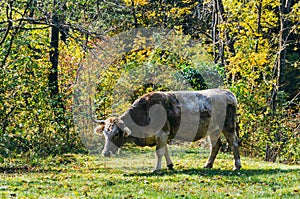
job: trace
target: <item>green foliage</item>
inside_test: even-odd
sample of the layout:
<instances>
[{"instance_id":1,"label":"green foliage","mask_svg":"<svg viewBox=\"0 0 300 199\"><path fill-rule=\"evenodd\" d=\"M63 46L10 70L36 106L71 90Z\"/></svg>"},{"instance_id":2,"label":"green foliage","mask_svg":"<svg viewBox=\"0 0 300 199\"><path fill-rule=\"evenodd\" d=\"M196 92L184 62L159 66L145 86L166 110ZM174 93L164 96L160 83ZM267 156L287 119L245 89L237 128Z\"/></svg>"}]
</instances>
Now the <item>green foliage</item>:
<instances>
[{"instance_id":1,"label":"green foliage","mask_svg":"<svg viewBox=\"0 0 300 199\"><path fill-rule=\"evenodd\" d=\"M49 31L44 29L42 25L34 25L24 22L24 24L20 24L19 29L16 27L10 32L0 49L0 57L5 59L1 59L2 63L0 73L1 78L0 85L1 90L0 95L0 119L1 123L0 130L0 142L1 140L0 154L4 157L14 157L19 154L31 156L46 156L52 154L59 154L69 152L80 152L84 151L79 138L74 129L72 114L70 111L66 112L61 105L57 106L59 100L54 98L50 98L50 91L48 77L50 71L49 54ZM70 94L65 91L64 85L65 81L73 81L74 73L66 73L64 77L60 79L61 88L64 92L58 95L65 103L63 106L71 108ZM14 2L13 6L26 13L23 9L23 4L19 2ZM17 19L20 17L17 12L12 11L12 17ZM1 19L5 19L3 15Z\"/></svg>"},{"instance_id":2,"label":"green foliage","mask_svg":"<svg viewBox=\"0 0 300 199\"><path fill-rule=\"evenodd\" d=\"M0 95L1 102L0 115L1 124L0 137L1 142L5 147L1 149L1 153L7 156L13 156L17 154L41 155L58 154L73 151L77 151L78 146L80 146L80 141L73 129L72 114L63 112L61 108L54 110L53 105L58 101L53 101L50 97L47 79L50 67L46 57L48 48L40 44L49 42L47 38L47 33L37 30L17 35L12 48L13 54L7 60L1 71L2 80L1 85L2 91ZM62 94L62 98L66 100L71 97L63 94ZM26 55L21 53L26 51ZM54 113L58 113L55 117ZM33 37L36 40L32 41Z\"/></svg>"},{"instance_id":3,"label":"green foliage","mask_svg":"<svg viewBox=\"0 0 300 199\"><path fill-rule=\"evenodd\" d=\"M188 81L191 86L194 90L203 90L208 88L208 87L205 82L204 78L202 76L200 71L196 69L187 67L179 71L176 75L179 81Z\"/></svg>"},{"instance_id":4,"label":"green foliage","mask_svg":"<svg viewBox=\"0 0 300 199\"><path fill-rule=\"evenodd\" d=\"M153 91L188 90L201 90L210 87L218 87L217 82L213 79L214 75L219 78L218 70L214 70L214 66L204 52L200 51L202 45L196 45L192 47L187 46L185 42L189 42L190 37L182 39L181 35L177 37L174 42L171 42L170 46L165 45L163 50L160 48L149 48L133 50L123 55L121 59L113 61L113 65L104 68L100 73L100 81L95 80L98 84L95 102L97 106L96 112L99 118L105 118L111 115L119 115L125 111L136 99L146 93ZM144 40L152 40L148 38L139 37L139 42L143 45ZM175 42L178 47L178 49L171 49ZM212 79L203 79L202 74L207 75L204 77L209 77ZM181 47L183 52L179 52ZM137 48L140 48L137 42ZM176 43L176 39L180 42ZM191 53L194 57L190 56Z\"/></svg>"},{"instance_id":5,"label":"green foliage","mask_svg":"<svg viewBox=\"0 0 300 199\"><path fill-rule=\"evenodd\" d=\"M282 89L285 85L279 85L276 75L278 62L276 45L278 45L277 35L273 30L276 23L277 10L272 8L278 7L278 1L269 0L260 2L251 1L247 3L236 1L230 3L224 2L227 12L232 14L227 16L227 22L221 25L221 29L225 30L236 40L234 45L235 51L234 55L228 51L228 65L226 66L228 83L238 98L239 106L239 122L240 134L243 144L242 150L245 155L258 156L266 160L271 161L279 160L284 162L299 163L299 154L293 149L299 149L299 145L294 143L299 141L294 117L299 118L293 110L295 109L286 105L289 93ZM292 71L297 74L296 69L292 68L292 65L287 65L287 71ZM293 76L293 82L298 83L297 77ZM296 59L290 59L292 63L297 63ZM261 5L261 15L259 15L258 9ZM278 91L274 99L274 89ZM257 5L256 8L253 4Z\"/></svg>"}]
</instances>

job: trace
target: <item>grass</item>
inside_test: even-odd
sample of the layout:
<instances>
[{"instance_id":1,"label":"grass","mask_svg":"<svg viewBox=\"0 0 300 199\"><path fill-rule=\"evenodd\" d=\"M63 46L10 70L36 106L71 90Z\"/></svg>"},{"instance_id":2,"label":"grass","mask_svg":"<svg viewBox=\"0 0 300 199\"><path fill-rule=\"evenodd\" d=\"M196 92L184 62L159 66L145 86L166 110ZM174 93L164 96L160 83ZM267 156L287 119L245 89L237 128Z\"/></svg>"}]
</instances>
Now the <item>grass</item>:
<instances>
[{"instance_id":1,"label":"grass","mask_svg":"<svg viewBox=\"0 0 300 199\"><path fill-rule=\"evenodd\" d=\"M175 171L164 170L160 173L151 173L155 162L154 153L154 149L147 148L130 150L125 150L120 157L110 158L104 158L99 156L81 155L75 155L71 154L59 157L49 158L36 163L38 165L34 167L30 166L16 166L18 161L11 163L5 162L0 169L0 198L300 198L300 166L290 166L281 164L269 163L247 158L242 158L242 170L238 171L232 171L233 163L232 155L228 154L219 154L212 170L202 168L208 156L208 151L198 148L189 148L180 146L171 146L170 149L171 156L175 165Z\"/></svg>"}]
</instances>

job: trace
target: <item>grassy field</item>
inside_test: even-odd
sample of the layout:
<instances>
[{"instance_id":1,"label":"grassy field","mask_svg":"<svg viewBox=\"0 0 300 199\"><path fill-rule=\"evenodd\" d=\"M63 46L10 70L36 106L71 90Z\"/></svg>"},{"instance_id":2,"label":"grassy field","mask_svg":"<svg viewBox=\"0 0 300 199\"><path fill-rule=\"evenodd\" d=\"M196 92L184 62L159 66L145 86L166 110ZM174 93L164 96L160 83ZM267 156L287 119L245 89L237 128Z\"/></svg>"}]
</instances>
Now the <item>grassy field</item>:
<instances>
[{"instance_id":1,"label":"grassy field","mask_svg":"<svg viewBox=\"0 0 300 199\"><path fill-rule=\"evenodd\" d=\"M164 170L160 173L151 173L154 165L154 149L147 148L130 150L124 150L120 157L110 158L104 158L99 156L77 155L70 154L61 157L51 158L37 162L35 167L29 166L24 166L24 163L12 162L2 164L0 176L0 198L300 198L300 166L291 166L280 164L269 163L247 158L242 158L242 170L238 171L231 171L233 163L232 155L219 153L213 170L202 169L208 155L208 151L198 148L191 148L179 146L171 146L170 149L171 156L175 165L175 171ZM23 165L18 167L19 164Z\"/></svg>"}]
</instances>

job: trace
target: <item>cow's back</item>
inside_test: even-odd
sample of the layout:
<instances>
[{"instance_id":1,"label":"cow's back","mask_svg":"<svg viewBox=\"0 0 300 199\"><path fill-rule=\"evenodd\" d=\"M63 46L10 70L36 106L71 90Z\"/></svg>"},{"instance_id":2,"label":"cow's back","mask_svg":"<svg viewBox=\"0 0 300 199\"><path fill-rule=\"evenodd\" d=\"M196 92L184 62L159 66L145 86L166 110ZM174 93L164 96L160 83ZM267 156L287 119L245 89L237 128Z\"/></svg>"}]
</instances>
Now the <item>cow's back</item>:
<instances>
[{"instance_id":1,"label":"cow's back","mask_svg":"<svg viewBox=\"0 0 300 199\"><path fill-rule=\"evenodd\" d=\"M165 109L167 118L168 126L170 134L170 139L177 139L189 141L194 141L203 138L209 133L222 129L226 114L226 108L228 104L236 106L237 102L235 96L230 91L221 89L207 89L209 90L197 91L186 91L164 92L154 92L144 95L135 101L126 114L130 114L130 116L135 123L140 126L147 126L152 121L149 115L149 111L152 106L156 104L160 104Z\"/></svg>"}]
</instances>

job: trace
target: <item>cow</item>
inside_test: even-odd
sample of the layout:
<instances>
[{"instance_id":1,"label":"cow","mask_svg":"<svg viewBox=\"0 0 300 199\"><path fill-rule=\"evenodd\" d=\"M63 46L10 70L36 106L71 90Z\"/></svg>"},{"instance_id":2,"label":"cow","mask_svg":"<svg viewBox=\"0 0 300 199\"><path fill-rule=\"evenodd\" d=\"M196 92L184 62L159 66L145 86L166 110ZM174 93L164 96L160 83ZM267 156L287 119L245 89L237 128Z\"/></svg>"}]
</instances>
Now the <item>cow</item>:
<instances>
[{"instance_id":1,"label":"cow","mask_svg":"<svg viewBox=\"0 0 300 199\"><path fill-rule=\"evenodd\" d=\"M111 117L105 120L98 120L98 126L94 129L94 133L99 134L103 134L105 138L105 144L102 153L103 156L110 156L115 155L124 144L128 142L133 142L139 146L156 146L156 162L154 172L160 171L162 167L162 159L164 155L165 157L168 169L174 169L173 164L169 155L167 145L170 140L196 141L203 138L208 137L210 144L210 154L204 168L212 168L219 149L222 143L220 137L222 131L227 141L233 152L234 158L234 170L239 170L241 166L239 151L239 140L236 130L236 115L237 101L235 95L228 90L222 89L207 89L209 90L196 91L152 92L144 95L139 98L121 115L117 117Z\"/></svg>"}]
</instances>

